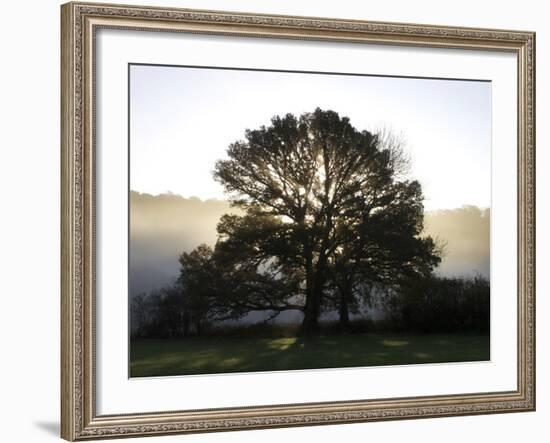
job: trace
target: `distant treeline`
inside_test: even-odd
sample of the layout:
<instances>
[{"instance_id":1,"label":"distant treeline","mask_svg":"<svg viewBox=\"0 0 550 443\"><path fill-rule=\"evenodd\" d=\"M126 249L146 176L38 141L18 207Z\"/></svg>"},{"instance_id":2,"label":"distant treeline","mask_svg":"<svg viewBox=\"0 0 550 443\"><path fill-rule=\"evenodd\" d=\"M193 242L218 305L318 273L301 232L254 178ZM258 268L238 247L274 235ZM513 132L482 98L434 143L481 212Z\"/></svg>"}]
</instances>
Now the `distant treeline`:
<instances>
[{"instance_id":1,"label":"distant treeline","mask_svg":"<svg viewBox=\"0 0 550 443\"><path fill-rule=\"evenodd\" d=\"M446 278L433 275L427 278L411 280L402 285L399 290L370 287L365 293L364 303L355 309L353 318L347 328L342 328L338 321L327 321L322 329L326 332L368 332L372 330L394 332L437 333L488 333L490 326L490 285L488 279L480 276L468 278ZM257 333L267 335L299 330L298 325L274 325L268 321L270 317L267 313L265 319L255 324L237 323L226 324L222 321L209 320L203 306L193 301L193 297L186 293L182 285L176 283L148 294L141 294L131 299L131 317L133 338L179 338L191 336L226 334L232 331L249 334L251 330ZM370 319L369 309L376 309L383 312L383 316L377 320ZM326 310L336 310L332 306L325 306Z\"/></svg>"}]
</instances>

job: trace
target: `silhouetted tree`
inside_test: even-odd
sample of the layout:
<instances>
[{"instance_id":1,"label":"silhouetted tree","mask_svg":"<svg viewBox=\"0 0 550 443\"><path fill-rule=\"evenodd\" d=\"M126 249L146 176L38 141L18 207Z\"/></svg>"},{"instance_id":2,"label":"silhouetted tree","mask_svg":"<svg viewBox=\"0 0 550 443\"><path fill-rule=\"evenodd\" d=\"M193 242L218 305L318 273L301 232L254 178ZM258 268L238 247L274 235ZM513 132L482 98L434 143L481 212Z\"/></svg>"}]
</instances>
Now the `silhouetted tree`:
<instances>
[{"instance_id":1,"label":"silhouetted tree","mask_svg":"<svg viewBox=\"0 0 550 443\"><path fill-rule=\"evenodd\" d=\"M147 295L144 293L140 293L130 298L130 314L131 332L133 336L140 337L145 335L147 331L147 328L150 322L150 306Z\"/></svg>"},{"instance_id":2,"label":"silhouetted tree","mask_svg":"<svg viewBox=\"0 0 550 443\"><path fill-rule=\"evenodd\" d=\"M199 336L207 326L210 320L214 319L219 312L218 291L218 275L213 258L213 252L212 248L205 244L201 244L191 252L181 254L179 258L180 268L180 274L178 278L177 283L181 289L180 294L184 308L186 328L188 330L191 326Z\"/></svg>"},{"instance_id":3,"label":"silhouetted tree","mask_svg":"<svg viewBox=\"0 0 550 443\"><path fill-rule=\"evenodd\" d=\"M297 305L304 311L303 333L316 333L324 294L331 272L339 278L345 275L355 281L355 263L363 276L375 281L383 280L414 258L417 267L432 267L436 257L433 241L420 239L423 196L419 182L400 179L397 150L390 144L384 143L384 137L354 128L346 117L341 118L336 112L317 109L312 113L305 113L298 118L290 114L272 119L271 126L246 131L244 140L231 144L227 152L229 159L216 162L214 175L229 194L232 203L242 209L245 215L223 218L218 229L221 236L217 248L229 250L233 255L233 269L247 268L255 276L269 274L271 284L289 278L292 283L302 279L303 302ZM281 291L275 306L270 298L258 301L266 310L291 304L299 295L294 291ZM240 249L247 254L235 254ZM408 250L400 254L402 247Z\"/></svg>"},{"instance_id":4,"label":"silhouetted tree","mask_svg":"<svg viewBox=\"0 0 550 443\"><path fill-rule=\"evenodd\" d=\"M147 297L147 304L149 308L149 318L144 335L155 337L167 337L171 338L185 335L185 311L184 300L181 296L181 288L177 285L169 285L154 291Z\"/></svg>"}]
</instances>

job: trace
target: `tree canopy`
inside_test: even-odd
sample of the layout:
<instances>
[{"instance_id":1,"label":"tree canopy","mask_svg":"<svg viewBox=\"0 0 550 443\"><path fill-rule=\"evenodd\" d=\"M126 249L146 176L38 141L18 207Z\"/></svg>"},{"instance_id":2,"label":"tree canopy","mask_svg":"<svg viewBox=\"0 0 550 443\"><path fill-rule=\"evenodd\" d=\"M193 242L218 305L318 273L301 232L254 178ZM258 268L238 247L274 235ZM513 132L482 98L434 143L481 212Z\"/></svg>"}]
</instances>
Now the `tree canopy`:
<instances>
[{"instance_id":1,"label":"tree canopy","mask_svg":"<svg viewBox=\"0 0 550 443\"><path fill-rule=\"evenodd\" d=\"M318 109L297 117L291 114L273 117L270 126L246 131L245 138L230 145L227 151L227 159L216 162L214 176L224 187L232 203L243 211L243 215L225 215L218 225L219 240L212 255L225 287L219 294L226 300L226 307L280 312L287 309L300 309L304 312L303 333L316 333L323 304L330 300L339 307L341 321L344 325L349 317L348 309L370 284L397 285L403 279L418 275L427 275L440 262L440 253L433 239L421 236L423 225L423 196L420 182L404 178L403 170L407 162L399 145L390 138L353 127L347 117L340 117L336 112Z\"/></svg>"}]
</instances>

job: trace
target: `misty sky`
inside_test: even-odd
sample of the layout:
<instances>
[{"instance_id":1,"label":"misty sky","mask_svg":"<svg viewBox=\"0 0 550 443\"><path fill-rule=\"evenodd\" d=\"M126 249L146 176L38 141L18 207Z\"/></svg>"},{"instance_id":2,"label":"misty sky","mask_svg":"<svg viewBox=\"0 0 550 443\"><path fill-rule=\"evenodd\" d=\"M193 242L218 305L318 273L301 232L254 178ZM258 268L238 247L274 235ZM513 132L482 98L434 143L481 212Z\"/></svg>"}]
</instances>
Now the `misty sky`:
<instances>
[{"instance_id":1,"label":"misty sky","mask_svg":"<svg viewBox=\"0 0 550 443\"><path fill-rule=\"evenodd\" d=\"M228 144L244 137L244 129L268 125L271 117L276 114L312 112L316 107L334 110L342 116L348 116L357 129L374 131L381 128L389 129L403 137L412 161L411 176L421 181L426 199L425 206L428 210L461 207L466 204L490 208L491 134L491 86L489 82L289 73L132 65L130 72L130 189L155 195L169 191L185 197L195 196L201 199L224 199L223 188L211 178L215 162L224 157Z\"/></svg>"}]
</instances>

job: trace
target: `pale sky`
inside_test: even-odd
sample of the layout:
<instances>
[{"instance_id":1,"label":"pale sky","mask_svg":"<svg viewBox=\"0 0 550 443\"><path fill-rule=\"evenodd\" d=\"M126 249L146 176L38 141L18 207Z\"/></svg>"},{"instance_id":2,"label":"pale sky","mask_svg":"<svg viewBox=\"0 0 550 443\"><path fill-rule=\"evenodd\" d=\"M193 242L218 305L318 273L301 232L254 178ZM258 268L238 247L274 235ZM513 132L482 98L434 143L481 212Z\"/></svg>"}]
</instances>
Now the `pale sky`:
<instances>
[{"instance_id":1,"label":"pale sky","mask_svg":"<svg viewBox=\"0 0 550 443\"><path fill-rule=\"evenodd\" d=\"M230 143L243 139L245 130L269 125L271 117L277 114L312 112L316 107L330 109L350 118L350 123L359 130L376 130L384 127L402 135L412 162L411 177L422 183L427 210L461 207L466 204L490 208L491 184L491 86L490 82L450 80L336 75L132 65L130 71L130 189L155 195L168 192L203 199L225 199L223 188L211 177L216 160L226 157L226 149Z\"/></svg>"}]
</instances>

